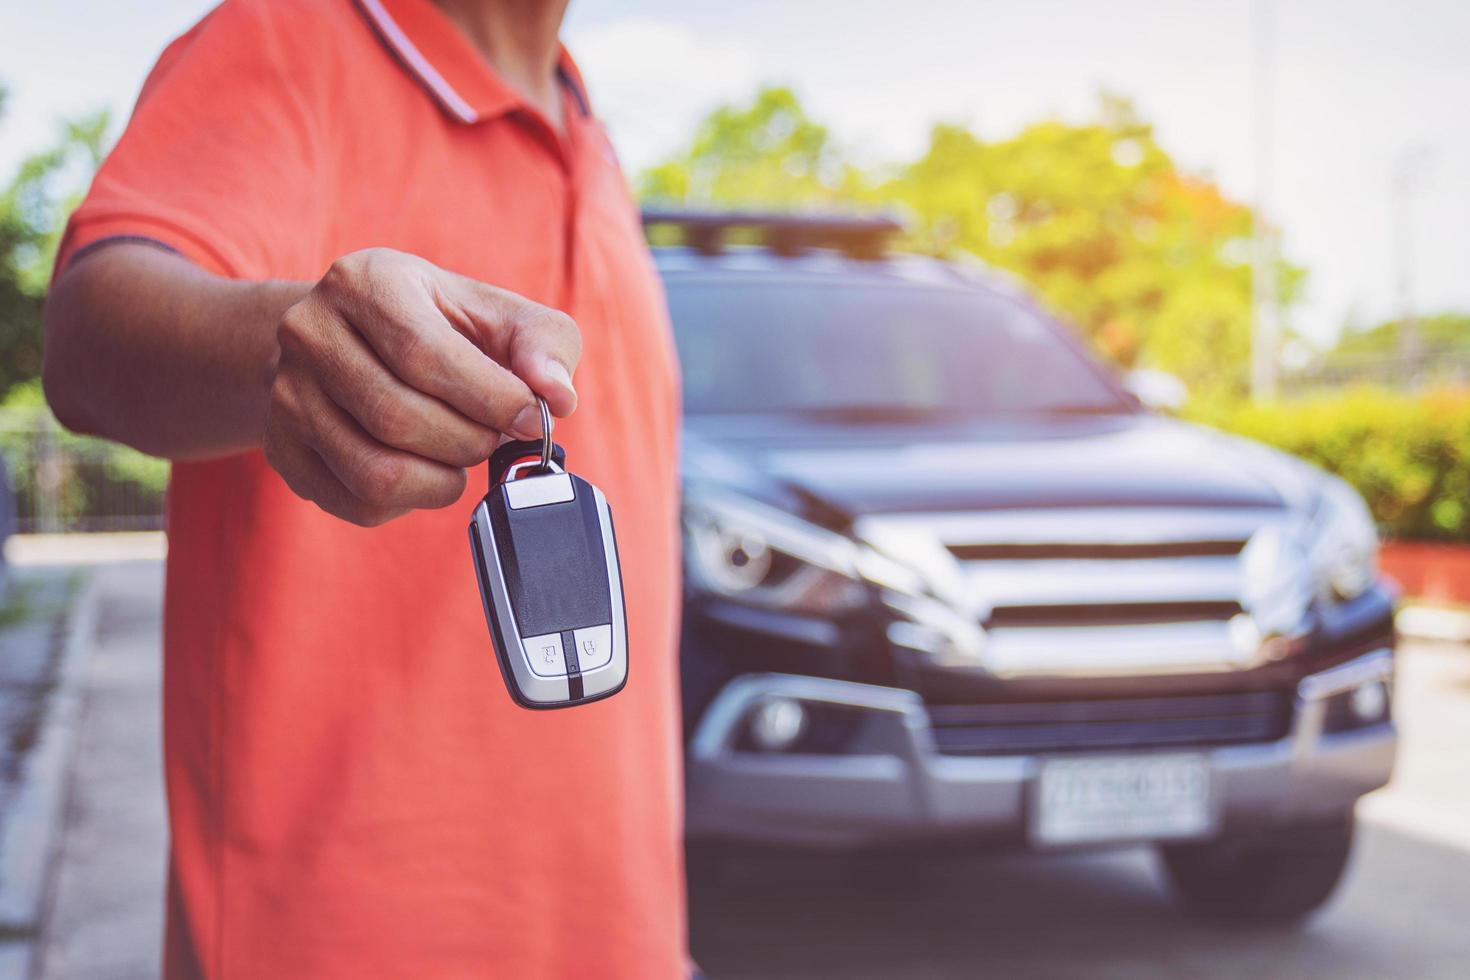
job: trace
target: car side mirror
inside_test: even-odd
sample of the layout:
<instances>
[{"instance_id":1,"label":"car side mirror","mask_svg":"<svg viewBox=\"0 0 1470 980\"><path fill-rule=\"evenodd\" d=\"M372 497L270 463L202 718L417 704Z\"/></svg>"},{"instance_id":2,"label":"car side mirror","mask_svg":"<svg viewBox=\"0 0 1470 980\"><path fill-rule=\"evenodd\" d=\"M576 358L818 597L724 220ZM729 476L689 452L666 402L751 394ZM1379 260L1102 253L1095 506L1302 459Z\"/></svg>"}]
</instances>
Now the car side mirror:
<instances>
[{"instance_id":1,"label":"car side mirror","mask_svg":"<svg viewBox=\"0 0 1470 980\"><path fill-rule=\"evenodd\" d=\"M1175 412L1182 408L1188 399L1188 388L1178 377L1167 372L1149 369L1139 369L1128 372L1123 379L1123 387L1146 407L1153 410L1165 412Z\"/></svg>"}]
</instances>

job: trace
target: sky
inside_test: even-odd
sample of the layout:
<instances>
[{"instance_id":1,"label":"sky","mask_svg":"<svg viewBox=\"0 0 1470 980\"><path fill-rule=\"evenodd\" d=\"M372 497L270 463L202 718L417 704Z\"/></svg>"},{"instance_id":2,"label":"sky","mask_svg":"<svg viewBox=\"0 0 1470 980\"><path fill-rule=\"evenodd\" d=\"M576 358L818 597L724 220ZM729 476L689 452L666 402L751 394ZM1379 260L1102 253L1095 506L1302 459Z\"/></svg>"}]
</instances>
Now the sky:
<instances>
[{"instance_id":1,"label":"sky","mask_svg":"<svg viewBox=\"0 0 1470 980\"><path fill-rule=\"evenodd\" d=\"M844 148L868 164L898 163L921 152L934 121L964 123L986 138L1004 138L1039 117L1087 120L1104 90L1130 97L1155 127L1160 142L1185 170L1212 177L1237 199L1266 201L1266 213L1282 230L1285 256L1309 270L1306 300L1291 314L1291 325L1323 343L1346 322L1372 323L1411 308L1418 314L1470 309L1470 6L1462 0L1007 0L743 0L739 3L680 0L573 0L564 34L630 173L679 149L702 114L720 103L747 98L761 83L789 84ZM124 119L147 70L165 43L213 5L201 0L50 0L46 3L0 0L1 80L11 91L0 129L0 181L8 178L23 155L48 144L59 118L105 106ZM1256 115L1256 67L1261 51L1270 53L1269 115ZM1398 271L1409 254L1407 284ZM1270 162L1261 175L1258 148Z\"/></svg>"}]
</instances>

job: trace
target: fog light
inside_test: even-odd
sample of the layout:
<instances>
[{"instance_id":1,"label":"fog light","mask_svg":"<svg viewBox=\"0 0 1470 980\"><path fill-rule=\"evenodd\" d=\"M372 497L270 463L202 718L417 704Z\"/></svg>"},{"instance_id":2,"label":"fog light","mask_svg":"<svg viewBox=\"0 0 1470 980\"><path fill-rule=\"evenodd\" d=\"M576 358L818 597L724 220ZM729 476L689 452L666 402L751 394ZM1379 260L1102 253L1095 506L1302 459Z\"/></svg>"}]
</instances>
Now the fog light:
<instances>
[{"instance_id":1,"label":"fog light","mask_svg":"<svg viewBox=\"0 0 1470 980\"><path fill-rule=\"evenodd\" d=\"M1351 705L1354 715L1363 724L1379 721L1385 716L1390 698L1386 685L1381 681L1370 681L1354 689L1351 696Z\"/></svg>"},{"instance_id":2,"label":"fog light","mask_svg":"<svg viewBox=\"0 0 1470 980\"><path fill-rule=\"evenodd\" d=\"M804 731L807 723L807 713L799 702L785 697L772 697L766 699L754 708L749 718L749 730L752 741L760 748L767 751L780 751L793 745Z\"/></svg>"}]
</instances>

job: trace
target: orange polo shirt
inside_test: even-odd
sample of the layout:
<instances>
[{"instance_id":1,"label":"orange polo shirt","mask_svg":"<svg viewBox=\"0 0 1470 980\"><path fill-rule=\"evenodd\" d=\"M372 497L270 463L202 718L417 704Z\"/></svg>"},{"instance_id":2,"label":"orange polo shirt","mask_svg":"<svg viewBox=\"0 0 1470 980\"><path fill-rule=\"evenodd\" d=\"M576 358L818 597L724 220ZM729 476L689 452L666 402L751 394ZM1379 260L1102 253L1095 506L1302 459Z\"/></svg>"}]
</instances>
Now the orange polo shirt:
<instances>
[{"instance_id":1,"label":"orange polo shirt","mask_svg":"<svg viewBox=\"0 0 1470 980\"><path fill-rule=\"evenodd\" d=\"M169 497L165 651L165 751L172 839L167 964L168 978L661 978L684 974L684 906L679 838L681 787L677 716L676 366L663 300L620 169L570 59L561 60L566 129L556 133L496 76L479 53L429 0L227 0L162 54L125 132L69 226L63 260L105 239L136 237L162 244L221 277L316 280L339 255L374 245L399 249L570 313L583 331L578 411L556 427L572 468L603 489L616 516L627 603L631 670L625 691L599 704L545 713L515 707L496 666L468 549L466 526L486 479L479 469L460 504L365 530L334 519L294 495L258 453L175 465Z\"/></svg>"}]
</instances>

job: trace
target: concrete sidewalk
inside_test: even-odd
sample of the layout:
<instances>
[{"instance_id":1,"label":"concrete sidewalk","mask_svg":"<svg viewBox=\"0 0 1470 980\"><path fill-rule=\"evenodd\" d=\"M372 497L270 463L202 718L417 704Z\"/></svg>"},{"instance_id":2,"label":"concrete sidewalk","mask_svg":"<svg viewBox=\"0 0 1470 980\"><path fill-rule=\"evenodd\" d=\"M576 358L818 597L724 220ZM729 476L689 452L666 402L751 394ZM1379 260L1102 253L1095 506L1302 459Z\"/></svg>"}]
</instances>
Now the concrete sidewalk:
<instances>
[{"instance_id":1,"label":"concrete sidewalk","mask_svg":"<svg viewBox=\"0 0 1470 980\"><path fill-rule=\"evenodd\" d=\"M46 980L155 980L160 974L167 836L160 751L160 607L163 568L159 562L132 562L95 568L98 607L95 644L80 678L82 703L56 858L31 975Z\"/></svg>"},{"instance_id":2,"label":"concrete sidewalk","mask_svg":"<svg viewBox=\"0 0 1470 980\"><path fill-rule=\"evenodd\" d=\"M28 976L51 860L52 828L59 820L80 705L78 695L80 669L93 644L96 597L83 579L67 568L26 569L0 568L5 581L0 589L0 980Z\"/></svg>"}]
</instances>

